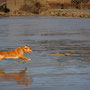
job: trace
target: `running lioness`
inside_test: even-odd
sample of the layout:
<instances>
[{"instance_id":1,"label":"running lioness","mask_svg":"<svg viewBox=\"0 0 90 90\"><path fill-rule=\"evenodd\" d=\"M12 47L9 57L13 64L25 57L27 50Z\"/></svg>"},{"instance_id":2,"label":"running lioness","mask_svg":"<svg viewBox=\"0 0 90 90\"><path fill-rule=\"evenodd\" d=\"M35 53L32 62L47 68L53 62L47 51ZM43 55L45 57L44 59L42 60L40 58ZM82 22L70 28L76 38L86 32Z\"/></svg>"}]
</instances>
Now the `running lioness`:
<instances>
[{"instance_id":1,"label":"running lioness","mask_svg":"<svg viewBox=\"0 0 90 90\"><path fill-rule=\"evenodd\" d=\"M10 59L21 59L25 61L25 63L27 63L29 59L29 61L32 60L28 58L24 56L22 56L26 53L31 53L32 51L32 50L28 45L24 45L26 46L19 47L13 50L9 51L1 51L0 54L0 60L5 59L3 58Z\"/></svg>"}]
</instances>

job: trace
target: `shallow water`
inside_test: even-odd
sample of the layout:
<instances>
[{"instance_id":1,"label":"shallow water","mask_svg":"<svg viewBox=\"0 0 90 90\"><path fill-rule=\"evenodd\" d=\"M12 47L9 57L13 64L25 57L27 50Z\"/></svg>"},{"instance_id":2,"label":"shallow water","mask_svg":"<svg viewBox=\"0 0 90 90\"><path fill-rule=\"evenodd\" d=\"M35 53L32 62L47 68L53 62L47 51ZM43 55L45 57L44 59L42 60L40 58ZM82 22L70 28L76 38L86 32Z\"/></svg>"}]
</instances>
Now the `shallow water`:
<instances>
[{"instance_id":1,"label":"shallow water","mask_svg":"<svg viewBox=\"0 0 90 90\"><path fill-rule=\"evenodd\" d=\"M11 89L20 90L56 90L84 90L90 90L90 19L84 18L69 18L49 17L3 17L1 18L0 19L0 51L6 51L11 50L19 46L28 45L32 48L33 52L30 54L26 54L25 56L30 58L32 59L31 63L30 60L27 64L23 63L19 63L20 60L16 60L8 59L9 60L3 59L5 60L0 61L0 90L13 90ZM72 53L75 55L73 56L63 56L65 55L59 56L52 56L51 53Z\"/></svg>"}]
</instances>

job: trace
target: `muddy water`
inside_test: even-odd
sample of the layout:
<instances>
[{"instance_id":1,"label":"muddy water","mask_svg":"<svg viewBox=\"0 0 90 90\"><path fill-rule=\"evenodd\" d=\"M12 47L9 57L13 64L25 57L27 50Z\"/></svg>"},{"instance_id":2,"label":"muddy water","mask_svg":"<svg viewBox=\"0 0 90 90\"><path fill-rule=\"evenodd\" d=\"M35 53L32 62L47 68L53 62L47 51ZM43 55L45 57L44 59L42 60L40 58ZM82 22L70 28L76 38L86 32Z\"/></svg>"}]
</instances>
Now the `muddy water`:
<instances>
[{"instance_id":1,"label":"muddy water","mask_svg":"<svg viewBox=\"0 0 90 90\"><path fill-rule=\"evenodd\" d=\"M32 48L33 52L34 53L28 54L25 55L25 56L32 59L32 61L27 63L28 64L23 63L19 63L20 60L5 59L1 61L0 62L0 90L51 90L79 90L90 90L90 19L78 18L69 18L49 17L3 17L5 18L0 18L0 51L6 51L11 50L19 46L28 45ZM75 55L71 56L60 55L55 56L51 55L53 53L72 53Z\"/></svg>"}]
</instances>

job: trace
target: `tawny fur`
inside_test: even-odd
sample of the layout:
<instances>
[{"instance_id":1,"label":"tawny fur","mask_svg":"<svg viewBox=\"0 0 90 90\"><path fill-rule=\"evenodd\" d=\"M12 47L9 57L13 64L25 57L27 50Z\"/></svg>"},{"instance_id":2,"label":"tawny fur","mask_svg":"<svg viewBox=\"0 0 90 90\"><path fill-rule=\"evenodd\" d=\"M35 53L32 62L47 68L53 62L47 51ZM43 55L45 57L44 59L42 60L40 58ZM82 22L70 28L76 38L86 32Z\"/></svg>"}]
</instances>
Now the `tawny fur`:
<instances>
[{"instance_id":1,"label":"tawny fur","mask_svg":"<svg viewBox=\"0 0 90 90\"><path fill-rule=\"evenodd\" d=\"M24 53L28 53L32 52L32 50L29 46L25 45L26 46L19 47L13 50L9 51L1 51L0 54L0 60L3 60L4 58L9 59L21 59L25 61L27 64L28 59L29 61L32 60L22 55L26 54Z\"/></svg>"}]
</instances>

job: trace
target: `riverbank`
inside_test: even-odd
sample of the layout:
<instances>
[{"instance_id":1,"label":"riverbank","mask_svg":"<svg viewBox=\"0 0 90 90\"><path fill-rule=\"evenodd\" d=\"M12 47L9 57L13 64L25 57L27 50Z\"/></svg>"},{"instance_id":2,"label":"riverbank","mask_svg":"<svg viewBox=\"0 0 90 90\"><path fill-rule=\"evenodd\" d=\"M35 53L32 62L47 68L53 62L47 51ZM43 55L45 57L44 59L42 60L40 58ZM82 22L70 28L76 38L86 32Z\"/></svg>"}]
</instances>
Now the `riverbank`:
<instances>
[{"instance_id":1,"label":"riverbank","mask_svg":"<svg viewBox=\"0 0 90 90\"><path fill-rule=\"evenodd\" d=\"M82 10L78 10L68 9L54 9L52 10L40 13L40 15L44 16L44 15L48 16L46 15L54 16L67 17L77 17L90 18L90 11L86 11L86 12Z\"/></svg>"},{"instance_id":2,"label":"riverbank","mask_svg":"<svg viewBox=\"0 0 90 90\"><path fill-rule=\"evenodd\" d=\"M71 10L66 9L68 10L64 9L66 10L62 9L64 10L58 9L53 9L49 10L42 12L38 14L35 14L22 11L12 12L14 13L10 12L11 13L6 13L0 12L0 16L54 16L67 17L79 17L86 18L90 18L90 11L88 10L89 11L85 10L87 11L83 10L75 10L69 9Z\"/></svg>"}]
</instances>

